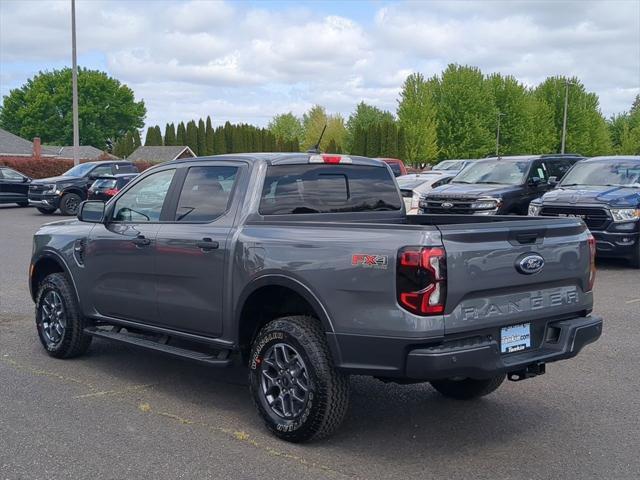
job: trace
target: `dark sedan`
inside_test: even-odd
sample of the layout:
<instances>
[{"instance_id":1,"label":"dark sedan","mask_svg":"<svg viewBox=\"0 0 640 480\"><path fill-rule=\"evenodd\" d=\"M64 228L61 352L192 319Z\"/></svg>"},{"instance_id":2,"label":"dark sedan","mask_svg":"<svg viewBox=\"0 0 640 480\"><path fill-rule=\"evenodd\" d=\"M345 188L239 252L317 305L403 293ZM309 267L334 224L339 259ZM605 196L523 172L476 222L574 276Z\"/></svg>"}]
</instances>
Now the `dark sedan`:
<instances>
[{"instance_id":1,"label":"dark sedan","mask_svg":"<svg viewBox=\"0 0 640 480\"><path fill-rule=\"evenodd\" d=\"M126 173L128 174L121 174L102 176L96 179L89 189L88 192L88 200L101 200L106 202L114 196L130 181L138 175L136 174Z\"/></svg>"},{"instance_id":2,"label":"dark sedan","mask_svg":"<svg viewBox=\"0 0 640 480\"><path fill-rule=\"evenodd\" d=\"M22 207L25 207L29 205L28 198L28 194L31 178L7 167L0 166L0 204L8 204L15 203Z\"/></svg>"}]
</instances>

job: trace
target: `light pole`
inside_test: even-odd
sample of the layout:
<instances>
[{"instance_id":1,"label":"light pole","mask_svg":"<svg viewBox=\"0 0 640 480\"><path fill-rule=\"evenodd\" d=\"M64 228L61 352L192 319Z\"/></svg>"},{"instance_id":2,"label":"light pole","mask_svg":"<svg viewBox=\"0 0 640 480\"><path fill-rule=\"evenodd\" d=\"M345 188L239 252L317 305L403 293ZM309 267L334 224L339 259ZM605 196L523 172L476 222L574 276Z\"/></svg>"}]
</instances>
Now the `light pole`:
<instances>
[{"instance_id":1,"label":"light pole","mask_svg":"<svg viewBox=\"0 0 640 480\"><path fill-rule=\"evenodd\" d=\"M575 83L568 81L570 80L565 80L565 97L564 102L563 125L562 133L561 150L561 154L565 153L566 138L567 126L568 99L569 85L575 85Z\"/></svg>"},{"instance_id":2,"label":"light pole","mask_svg":"<svg viewBox=\"0 0 640 480\"><path fill-rule=\"evenodd\" d=\"M78 108L78 97L77 74L76 36L75 5L75 0L71 0L72 20L72 98L73 120L73 155L74 165L79 165L79 156L78 152L79 148L79 131Z\"/></svg>"},{"instance_id":3,"label":"light pole","mask_svg":"<svg viewBox=\"0 0 640 480\"><path fill-rule=\"evenodd\" d=\"M500 112L498 112L497 115L497 123L496 144L496 157L500 156L499 155L499 150L500 132L501 118L507 114Z\"/></svg>"}]
</instances>

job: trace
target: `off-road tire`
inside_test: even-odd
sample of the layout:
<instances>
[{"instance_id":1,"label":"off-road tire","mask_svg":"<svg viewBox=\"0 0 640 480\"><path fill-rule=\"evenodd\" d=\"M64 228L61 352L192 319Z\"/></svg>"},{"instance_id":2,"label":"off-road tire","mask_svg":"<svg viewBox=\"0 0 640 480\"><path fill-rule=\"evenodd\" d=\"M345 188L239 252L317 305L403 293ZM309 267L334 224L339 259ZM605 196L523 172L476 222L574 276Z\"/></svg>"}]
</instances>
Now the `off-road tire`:
<instances>
[{"instance_id":1,"label":"off-road tire","mask_svg":"<svg viewBox=\"0 0 640 480\"><path fill-rule=\"evenodd\" d=\"M83 199L78 195L74 193L67 193L62 196L60 203L60 210L63 215L72 216L77 215L79 206Z\"/></svg>"},{"instance_id":2,"label":"off-road tire","mask_svg":"<svg viewBox=\"0 0 640 480\"><path fill-rule=\"evenodd\" d=\"M487 395L495 391L503 382L506 376L504 373L491 378L478 380L469 378L458 380L454 380L448 379L429 382L443 396L460 400L469 400L479 398Z\"/></svg>"},{"instance_id":3,"label":"off-road tire","mask_svg":"<svg viewBox=\"0 0 640 480\"><path fill-rule=\"evenodd\" d=\"M80 311L73 287L65 275L61 273L54 273L49 275L40 283L36 299L36 326L39 338L43 346L49 355L56 358L71 358L84 354L88 349L91 343L92 337L84 332L87 323ZM56 292L62 302L65 318L65 327L59 342L53 344L46 339L43 327L41 313L42 305L46 296L51 291Z\"/></svg>"},{"instance_id":4,"label":"off-road tire","mask_svg":"<svg viewBox=\"0 0 640 480\"><path fill-rule=\"evenodd\" d=\"M49 209L41 207L36 207L38 211L42 214L49 215L53 214L55 211L55 209Z\"/></svg>"},{"instance_id":5,"label":"off-road tire","mask_svg":"<svg viewBox=\"0 0 640 480\"><path fill-rule=\"evenodd\" d=\"M333 433L344 420L349 405L349 377L334 367L325 335L317 319L307 316L288 316L271 321L262 328L253 341L249 362L249 384L254 403L267 428L276 436L283 440L295 443L321 439ZM296 350L304 362L309 380L307 402L302 413L292 419L286 419L279 416L269 407L267 398L262 388L262 368L267 368L263 363L264 354L269 352L270 347L284 344Z\"/></svg>"}]
</instances>

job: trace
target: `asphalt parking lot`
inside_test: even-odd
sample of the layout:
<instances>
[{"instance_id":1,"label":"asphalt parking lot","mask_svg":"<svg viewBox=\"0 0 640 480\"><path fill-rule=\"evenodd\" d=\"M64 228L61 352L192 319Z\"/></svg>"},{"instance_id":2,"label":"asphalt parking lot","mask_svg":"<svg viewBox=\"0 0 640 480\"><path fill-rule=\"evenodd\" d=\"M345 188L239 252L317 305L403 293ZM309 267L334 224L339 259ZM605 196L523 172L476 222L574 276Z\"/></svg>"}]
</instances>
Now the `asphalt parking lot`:
<instances>
[{"instance_id":1,"label":"asphalt parking lot","mask_svg":"<svg viewBox=\"0 0 640 480\"><path fill-rule=\"evenodd\" d=\"M605 317L605 331L600 341L587 347L576 359L548 366L546 375L524 382L504 384L495 394L474 402L447 401L426 385L399 386L361 377L353 377L351 406L347 421L335 436L321 442L299 446L277 441L263 429L249 397L244 369L217 370L95 340L88 356L66 361L50 359L41 349L33 324L33 307L25 280L31 249L31 236L41 223L64 217L44 217L33 209L0 207L0 479L75 478L174 478L293 479L337 478L556 479L636 479L640 477L640 382L637 372L640 362L640 271L626 268L622 262L599 262L596 290L596 313Z\"/></svg>"}]
</instances>

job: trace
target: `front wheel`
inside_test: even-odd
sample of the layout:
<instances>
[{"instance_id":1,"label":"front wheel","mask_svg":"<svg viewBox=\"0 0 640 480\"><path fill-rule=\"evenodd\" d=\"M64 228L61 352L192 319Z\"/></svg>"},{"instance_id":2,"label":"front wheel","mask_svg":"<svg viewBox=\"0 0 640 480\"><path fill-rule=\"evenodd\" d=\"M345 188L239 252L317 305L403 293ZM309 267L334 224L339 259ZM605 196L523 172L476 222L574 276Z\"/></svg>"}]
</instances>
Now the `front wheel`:
<instances>
[{"instance_id":1,"label":"front wheel","mask_svg":"<svg viewBox=\"0 0 640 480\"><path fill-rule=\"evenodd\" d=\"M85 320L81 314L77 300L72 286L63 273L55 273L47 276L40 285L36 299L36 325L39 338L42 344L49 355L56 358L69 358L81 355L86 352L90 345L92 337L84 332Z\"/></svg>"},{"instance_id":2,"label":"front wheel","mask_svg":"<svg viewBox=\"0 0 640 480\"><path fill-rule=\"evenodd\" d=\"M333 433L343 421L347 411L349 400L349 383L347 375L337 370L333 365L326 339L317 319L305 316L288 316L271 321L259 332L252 346L249 368L249 383L254 402L268 429L280 439L292 442L301 442L320 439Z\"/></svg>"},{"instance_id":3,"label":"front wheel","mask_svg":"<svg viewBox=\"0 0 640 480\"><path fill-rule=\"evenodd\" d=\"M501 374L488 379L476 379L466 378L458 380L454 379L449 379L434 381L430 382L434 389L444 396L450 398L462 400L469 400L485 396L493 392L502 384L505 379L505 374Z\"/></svg>"},{"instance_id":4,"label":"front wheel","mask_svg":"<svg viewBox=\"0 0 640 480\"><path fill-rule=\"evenodd\" d=\"M71 216L77 215L79 206L82 201L81 197L74 193L67 193L62 196L60 203L61 214Z\"/></svg>"}]
</instances>

